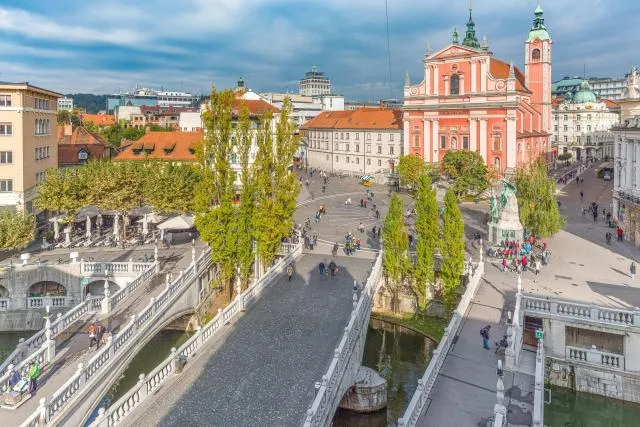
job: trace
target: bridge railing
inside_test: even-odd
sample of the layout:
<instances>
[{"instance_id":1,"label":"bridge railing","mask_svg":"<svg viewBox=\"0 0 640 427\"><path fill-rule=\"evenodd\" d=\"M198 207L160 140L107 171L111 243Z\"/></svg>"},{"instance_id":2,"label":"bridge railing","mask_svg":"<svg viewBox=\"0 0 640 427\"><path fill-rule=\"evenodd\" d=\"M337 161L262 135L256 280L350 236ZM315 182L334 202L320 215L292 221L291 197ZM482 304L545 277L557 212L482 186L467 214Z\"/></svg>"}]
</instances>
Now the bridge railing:
<instances>
[{"instance_id":1,"label":"bridge railing","mask_svg":"<svg viewBox=\"0 0 640 427\"><path fill-rule=\"evenodd\" d=\"M5 387L10 373L7 371L8 365L13 365L17 368L18 364L25 365L32 360L37 357L35 351L41 348L46 341L46 330L44 327L26 340L19 343L15 350L0 365L0 387ZM63 332L71 325L87 313L101 310L104 298L101 296L90 296L78 304L70 310L63 314L58 314L57 318L50 323L51 339L54 339ZM145 265L146 270L132 282L113 295L112 298L121 293L128 296L138 286L153 275L156 263L137 263ZM43 308L50 304L44 304Z\"/></svg>"},{"instance_id":2,"label":"bridge railing","mask_svg":"<svg viewBox=\"0 0 640 427\"><path fill-rule=\"evenodd\" d=\"M81 274L86 277L101 276L109 275L114 276L130 275L147 270L149 263L145 262L134 262L131 260L127 262L87 262L85 261L81 262Z\"/></svg>"},{"instance_id":3,"label":"bridge railing","mask_svg":"<svg viewBox=\"0 0 640 427\"><path fill-rule=\"evenodd\" d=\"M434 351L431 359L422 378L418 380L417 388L402 418L398 419L398 427L412 427L416 425L433 386L450 348L462 324L467 311L477 291L481 277L484 271L484 265L481 254L480 261L471 268L472 274L466 289L448 325L445 329L444 334L438 346Z\"/></svg>"},{"instance_id":4,"label":"bridge railing","mask_svg":"<svg viewBox=\"0 0 640 427\"><path fill-rule=\"evenodd\" d=\"M270 283L282 273L293 259L301 254L302 248L300 243L289 248L287 255L282 258L272 267L250 288L246 290L223 309L220 309L215 317L202 327L178 349L174 348L169 356L147 375L141 373L138 383L121 398L106 409L100 407L98 417L91 426L96 427L110 427L119 424L126 417L143 401L175 373L175 368L179 359L188 360L194 356L198 350L207 343L209 339L236 315L241 311L246 310L262 291Z\"/></svg>"},{"instance_id":5,"label":"bridge railing","mask_svg":"<svg viewBox=\"0 0 640 427\"><path fill-rule=\"evenodd\" d=\"M361 295L353 310L348 324L338 346L334 352L334 356L326 373L322 378L320 387L310 408L307 412L304 427L324 426L328 424L335 411L344 391L341 385L348 370L350 360L357 344L360 340L362 345L366 335L373 299L381 282L383 252L381 250L378 254Z\"/></svg>"},{"instance_id":6,"label":"bridge railing","mask_svg":"<svg viewBox=\"0 0 640 427\"><path fill-rule=\"evenodd\" d=\"M146 268L143 270L134 270L137 272L142 272L134 280L113 294L109 296L107 301L103 302L102 309L104 314L108 314L117 308L121 301L134 292L141 284L154 275L157 270L156 267L157 262L151 263L139 263L133 264Z\"/></svg>"}]
</instances>

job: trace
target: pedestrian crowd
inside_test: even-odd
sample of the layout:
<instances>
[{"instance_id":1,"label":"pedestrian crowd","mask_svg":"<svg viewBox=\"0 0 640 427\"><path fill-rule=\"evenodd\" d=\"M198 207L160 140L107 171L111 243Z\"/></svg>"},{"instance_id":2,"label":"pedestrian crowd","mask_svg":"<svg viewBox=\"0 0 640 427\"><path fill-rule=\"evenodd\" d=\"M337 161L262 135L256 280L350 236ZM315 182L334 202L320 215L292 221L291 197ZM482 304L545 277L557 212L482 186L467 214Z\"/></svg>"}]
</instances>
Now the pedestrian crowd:
<instances>
[{"instance_id":1,"label":"pedestrian crowd","mask_svg":"<svg viewBox=\"0 0 640 427\"><path fill-rule=\"evenodd\" d=\"M549 265L551 255L546 242L536 238L531 234L526 234L523 241L513 240L507 240L500 242L500 245L496 248L489 247L486 252L487 256L496 258L500 258L500 263L501 271L505 272L510 271L520 273L530 270L538 275L543 265Z\"/></svg>"}]
</instances>

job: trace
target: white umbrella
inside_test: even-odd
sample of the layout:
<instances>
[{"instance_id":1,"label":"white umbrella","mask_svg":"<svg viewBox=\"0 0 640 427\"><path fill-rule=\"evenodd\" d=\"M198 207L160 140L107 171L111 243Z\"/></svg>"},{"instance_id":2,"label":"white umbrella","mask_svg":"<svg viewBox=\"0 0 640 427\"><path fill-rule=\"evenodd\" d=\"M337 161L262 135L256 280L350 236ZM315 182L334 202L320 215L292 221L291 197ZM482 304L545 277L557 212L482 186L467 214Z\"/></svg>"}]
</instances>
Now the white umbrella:
<instances>
[{"instance_id":1,"label":"white umbrella","mask_svg":"<svg viewBox=\"0 0 640 427\"><path fill-rule=\"evenodd\" d=\"M86 218L86 237L89 238L91 237L91 219L88 215Z\"/></svg>"},{"instance_id":2,"label":"white umbrella","mask_svg":"<svg viewBox=\"0 0 640 427\"><path fill-rule=\"evenodd\" d=\"M143 217L142 226L142 234L144 235L148 234L148 226L147 215L146 213Z\"/></svg>"},{"instance_id":3,"label":"white umbrella","mask_svg":"<svg viewBox=\"0 0 640 427\"><path fill-rule=\"evenodd\" d=\"M161 230L187 230L193 228L194 224L194 216L181 215L167 220L157 226Z\"/></svg>"},{"instance_id":4,"label":"white umbrella","mask_svg":"<svg viewBox=\"0 0 640 427\"><path fill-rule=\"evenodd\" d=\"M54 220L53 225L54 223L54 239L57 241L59 238L59 232L60 234L58 218L56 217Z\"/></svg>"},{"instance_id":5,"label":"white umbrella","mask_svg":"<svg viewBox=\"0 0 640 427\"><path fill-rule=\"evenodd\" d=\"M119 240L119 216L120 215L116 214L114 216L114 228L113 233L116 238L116 240Z\"/></svg>"},{"instance_id":6,"label":"white umbrella","mask_svg":"<svg viewBox=\"0 0 640 427\"><path fill-rule=\"evenodd\" d=\"M68 227L64 229L65 239L65 244L68 245L71 243L70 237L70 233L71 231L70 227Z\"/></svg>"}]
</instances>

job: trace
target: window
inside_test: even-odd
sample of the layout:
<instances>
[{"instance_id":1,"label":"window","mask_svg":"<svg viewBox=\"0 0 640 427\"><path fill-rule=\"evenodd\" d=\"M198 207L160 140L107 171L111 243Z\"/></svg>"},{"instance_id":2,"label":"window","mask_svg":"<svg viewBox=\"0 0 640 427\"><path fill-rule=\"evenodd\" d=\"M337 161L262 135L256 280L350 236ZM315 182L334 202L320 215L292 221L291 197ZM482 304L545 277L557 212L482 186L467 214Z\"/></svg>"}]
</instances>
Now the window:
<instances>
[{"instance_id":1,"label":"window","mask_svg":"<svg viewBox=\"0 0 640 427\"><path fill-rule=\"evenodd\" d=\"M568 119L568 115L565 114L564 116L564 120L567 121Z\"/></svg>"},{"instance_id":2,"label":"window","mask_svg":"<svg viewBox=\"0 0 640 427\"><path fill-rule=\"evenodd\" d=\"M349 140L349 133L348 132L345 134L346 138L344 139Z\"/></svg>"},{"instance_id":3,"label":"window","mask_svg":"<svg viewBox=\"0 0 640 427\"><path fill-rule=\"evenodd\" d=\"M576 120L579 121L581 120L581 115L579 114L576 115Z\"/></svg>"},{"instance_id":4,"label":"window","mask_svg":"<svg viewBox=\"0 0 640 427\"><path fill-rule=\"evenodd\" d=\"M394 135L395 134L391 133L389 135L389 141L394 141Z\"/></svg>"},{"instance_id":5,"label":"window","mask_svg":"<svg viewBox=\"0 0 640 427\"><path fill-rule=\"evenodd\" d=\"M349 163L350 161L350 159L347 155L345 162L346 160L346 163Z\"/></svg>"},{"instance_id":6,"label":"window","mask_svg":"<svg viewBox=\"0 0 640 427\"><path fill-rule=\"evenodd\" d=\"M379 145L377 147L377 152L378 154L382 154L382 147L383 146Z\"/></svg>"},{"instance_id":7,"label":"window","mask_svg":"<svg viewBox=\"0 0 640 427\"><path fill-rule=\"evenodd\" d=\"M371 153L371 144L366 144L366 153Z\"/></svg>"},{"instance_id":8,"label":"window","mask_svg":"<svg viewBox=\"0 0 640 427\"><path fill-rule=\"evenodd\" d=\"M587 125L587 131L590 132L591 132L592 128L591 125Z\"/></svg>"},{"instance_id":9,"label":"window","mask_svg":"<svg viewBox=\"0 0 640 427\"><path fill-rule=\"evenodd\" d=\"M418 134L414 134L413 139L413 147L417 148L418 147L420 146L420 135Z\"/></svg>"},{"instance_id":10,"label":"window","mask_svg":"<svg viewBox=\"0 0 640 427\"><path fill-rule=\"evenodd\" d=\"M592 118L591 114L588 114L587 116L587 120L591 120Z\"/></svg>"},{"instance_id":11,"label":"window","mask_svg":"<svg viewBox=\"0 0 640 427\"><path fill-rule=\"evenodd\" d=\"M568 138L565 134L564 138L563 138L565 143L568 142Z\"/></svg>"},{"instance_id":12,"label":"window","mask_svg":"<svg viewBox=\"0 0 640 427\"><path fill-rule=\"evenodd\" d=\"M350 150L350 144L348 143L346 144L345 145L345 151L349 152Z\"/></svg>"},{"instance_id":13,"label":"window","mask_svg":"<svg viewBox=\"0 0 640 427\"><path fill-rule=\"evenodd\" d=\"M493 138L493 151L501 151L501 139L500 135L494 135Z\"/></svg>"},{"instance_id":14,"label":"window","mask_svg":"<svg viewBox=\"0 0 640 427\"><path fill-rule=\"evenodd\" d=\"M377 139L378 141L382 141L382 134L380 133L378 133Z\"/></svg>"},{"instance_id":15,"label":"window","mask_svg":"<svg viewBox=\"0 0 640 427\"><path fill-rule=\"evenodd\" d=\"M36 172L36 183L39 183L44 180L45 176L45 172L43 171L41 172Z\"/></svg>"},{"instance_id":16,"label":"window","mask_svg":"<svg viewBox=\"0 0 640 427\"><path fill-rule=\"evenodd\" d=\"M0 136L5 135L5 136L10 135L12 135L12 124L6 123L0 123Z\"/></svg>"},{"instance_id":17,"label":"window","mask_svg":"<svg viewBox=\"0 0 640 427\"><path fill-rule=\"evenodd\" d=\"M558 125L555 125L555 129L554 129L557 133L558 129Z\"/></svg>"},{"instance_id":18,"label":"window","mask_svg":"<svg viewBox=\"0 0 640 427\"><path fill-rule=\"evenodd\" d=\"M442 149L446 148L446 137L445 135L441 135L440 138L440 148Z\"/></svg>"},{"instance_id":19,"label":"window","mask_svg":"<svg viewBox=\"0 0 640 427\"><path fill-rule=\"evenodd\" d=\"M11 106L11 95L0 95L0 106Z\"/></svg>"},{"instance_id":20,"label":"window","mask_svg":"<svg viewBox=\"0 0 640 427\"><path fill-rule=\"evenodd\" d=\"M591 136L587 136L586 138L587 140L587 144L591 144Z\"/></svg>"},{"instance_id":21,"label":"window","mask_svg":"<svg viewBox=\"0 0 640 427\"><path fill-rule=\"evenodd\" d=\"M459 93L459 77L457 74L453 74L450 78L450 95L458 95Z\"/></svg>"},{"instance_id":22,"label":"window","mask_svg":"<svg viewBox=\"0 0 640 427\"><path fill-rule=\"evenodd\" d=\"M579 125L578 126L577 124L576 129L578 132L581 130L581 126Z\"/></svg>"},{"instance_id":23,"label":"window","mask_svg":"<svg viewBox=\"0 0 640 427\"><path fill-rule=\"evenodd\" d=\"M366 139L369 140L371 140L371 134L369 133L366 134Z\"/></svg>"},{"instance_id":24,"label":"window","mask_svg":"<svg viewBox=\"0 0 640 427\"><path fill-rule=\"evenodd\" d=\"M338 132L334 133L334 138L337 139L338 137L338 133L336 133Z\"/></svg>"},{"instance_id":25,"label":"window","mask_svg":"<svg viewBox=\"0 0 640 427\"><path fill-rule=\"evenodd\" d=\"M579 145L581 141L580 136L577 136L577 142ZM634 151L635 153L635 150Z\"/></svg>"},{"instance_id":26,"label":"window","mask_svg":"<svg viewBox=\"0 0 640 427\"><path fill-rule=\"evenodd\" d=\"M369 157L367 160L367 165L370 166L371 164L371 160Z\"/></svg>"},{"instance_id":27,"label":"window","mask_svg":"<svg viewBox=\"0 0 640 427\"><path fill-rule=\"evenodd\" d=\"M355 152L359 152L359 144L355 144Z\"/></svg>"},{"instance_id":28,"label":"window","mask_svg":"<svg viewBox=\"0 0 640 427\"><path fill-rule=\"evenodd\" d=\"M452 137L450 140L450 149L454 150L457 149L457 139L456 137Z\"/></svg>"},{"instance_id":29,"label":"window","mask_svg":"<svg viewBox=\"0 0 640 427\"><path fill-rule=\"evenodd\" d=\"M83 150L78 153L78 160L82 161L86 161L88 158L88 153L85 151Z\"/></svg>"},{"instance_id":30,"label":"window","mask_svg":"<svg viewBox=\"0 0 640 427\"><path fill-rule=\"evenodd\" d=\"M566 125L564 125L564 131L567 132L568 130L568 126Z\"/></svg>"},{"instance_id":31,"label":"window","mask_svg":"<svg viewBox=\"0 0 640 427\"><path fill-rule=\"evenodd\" d=\"M378 160L378 165L379 167L382 166L382 162L379 158Z\"/></svg>"},{"instance_id":32,"label":"window","mask_svg":"<svg viewBox=\"0 0 640 427\"><path fill-rule=\"evenodd\" d=\"M336 156L335 159L336 163L340 162L339 161L339 156Z\"/></svg>"},{"instance_id":33,"label":"window","mask_svg":"<svg viewBox=\"0 0 640 427\"><path fill-rule=\"evenodd\" d=\"M355 133L355 140L359 140L359 133Z\"/></svg>"},{"instance_id":34,"label":"window","mask_svg":"<svg viewBox=\"0 0 640 427\"><path fill-rule=\"evenodd\" d=\"M534 49L531 56L533 61L539 61L541 56L541 53L539 49Z\"/></svg>"},{"instance_id":35,"label":"window","mask_svg":"<svg viewBox=\"0 0 640 427\"><path fill-rule=\"evenodd\" d=\"M394 155L394 147L393 145L389 145L389 155Z\"/></svg>"},{"instance_id":36,"label":"window","mask_svg":"<svg viewBox=\"0 0 640 427\"><path fill-rule=\"evenodd\" d=\"M0 180L0 192L12 192L13 190L13 181L10 179L3 179L5 180Z\"/></svg>"},{"instance_id":37,"label":"window","mask_svg":"<svg viewBox=\"0 0 640 427\"><path fill-rule=\"evenodd\" d=\"M341 133L340 135L340 139L344 139L344 133Z\"/></svg>"},{"instance_id":38,"label":"window","mask_svg":"<svg viewBox=\"0 0 640 427\"><path fill-rule=\"evenodd\" d=\"M335 149L335 151L339 151L339 143L336 142L335 145L334 151Z\"/></svg>"},{"instance_id":39,"label":"window","mask_svg":"<svg viewBox=\"0 0 640 427\"><path fill-rule=\"evenodd\" d=\"M496 171L501 172L501 160L499 157L495 157L494 160L494 167Z\"/></svg>"},{"instance_id":40,"label":"window","mask_svg":"<svg viewBox=\"0 0 640 427\"><path fill-rule=\"evenodd\" d=\"M12 162L12 152L10 151L0 151L0 164L11 164Z\"/></svg>"},{"instance_id":41,"label":"window","mask_svg":"<svg viewBox=\"0 0 640 427\"><path fill-rule=\"evenodd\" d=\"M463 149L468 150L469 148L469 137L467 136L463 136Z\"/></svg>"},{"instance_id":42,"label":"window","mask_svg":"<svg viewBox=\"0 0 640 427\"><path fill-rule=\"evenodd\" d=\"M356 157L356 164L359 164L359 157Z\"/></svg>"}]
</instances>

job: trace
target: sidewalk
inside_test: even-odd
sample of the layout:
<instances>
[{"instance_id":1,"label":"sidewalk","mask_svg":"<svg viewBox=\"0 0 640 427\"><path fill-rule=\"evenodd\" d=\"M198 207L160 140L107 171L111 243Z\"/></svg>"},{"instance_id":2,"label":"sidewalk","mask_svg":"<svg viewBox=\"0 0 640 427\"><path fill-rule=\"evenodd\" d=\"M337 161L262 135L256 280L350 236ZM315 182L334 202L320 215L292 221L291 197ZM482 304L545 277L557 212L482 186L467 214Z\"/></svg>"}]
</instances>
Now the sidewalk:
<instances>
[{"instance_id":1,"label":"sidewalk","mask_svg":"<svg viewBox=\"0 0 640 427\"><path fill-rule=\"evenodd\" d=\"M455 343L446 357L426 405L427 409L420 417L418 425L427 427L434 426L455 426L464 427L492 425L493 409L496 402L497 361L504 356L494 354L495 347L494 342L499 340L506 332L506 310L512 310L515 298L516 275L499 272L489 261L485 263L485 272L476 297L471 305ZM505 371L503 379L507 401L508 415L507 419L510 426L529 426L532 420L532 395L534 378L530 375ZM480 328L491 324L490 350L483 349Z\"/></svg>"}]
</instances>

